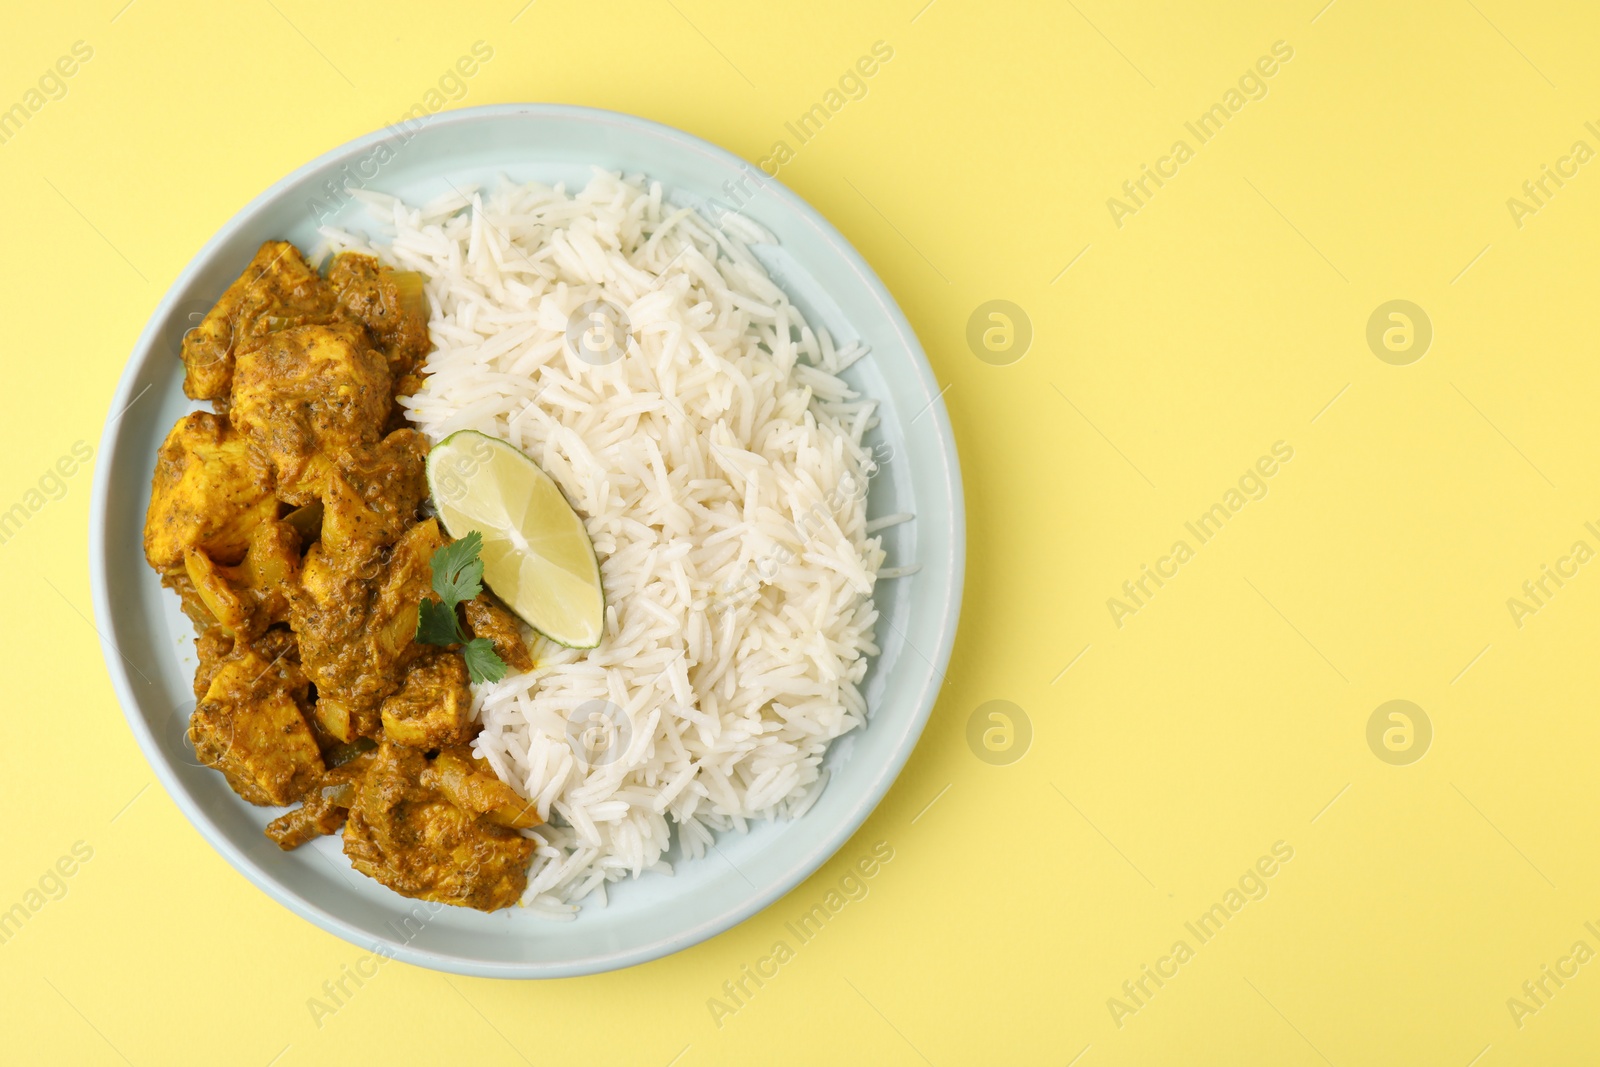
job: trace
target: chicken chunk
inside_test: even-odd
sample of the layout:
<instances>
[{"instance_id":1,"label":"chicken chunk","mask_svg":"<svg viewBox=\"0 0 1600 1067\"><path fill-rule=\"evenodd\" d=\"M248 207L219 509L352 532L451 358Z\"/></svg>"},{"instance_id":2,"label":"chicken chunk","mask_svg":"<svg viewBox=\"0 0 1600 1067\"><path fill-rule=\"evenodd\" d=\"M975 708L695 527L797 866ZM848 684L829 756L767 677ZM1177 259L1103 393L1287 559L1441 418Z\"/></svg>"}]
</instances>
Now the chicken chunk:
<instances>
[{"instance_id":1,"label":"chicken chunk","mask_svg":"<svg viewBox=\"0 0 1600 1067\"><path fill-rule=\"evenodd\" d=\"M181 569L188 549L199 549L223 564L236 564L244 557L255 525L277 516L277 506L271 469L254 457L244 436L234 431L225 419L206 412L195 412L178 421L159 450L144 534L145 555L152 568L165 573Z\"/></svg>"},{"instance_id":2,"label":"chicken chunk","mask_svg":"<svg viewBox=\"0 0 1600 1067\"><path fill-rule=\"evenodd\" d=\"M327 281L336 293L341 314L364 324L371 333L378 348L385 353L394 381L399 382L413 370L431 348L428 331L428 311L422 276L413 272L397 272L382 266L372 256L347 252L337 255L329 269Z\"/></svg>"},{"instance_id":3,"label":"chicken chunk","mask_svg":"<svg viewBox=\"0 0 1600 1067\"><path fill-rule=\"evenodd\" d=\"M326 768L301 706L307 695L307 679L291 655L294 646L291 635L276 630L257 646L238 645L222 662L190 719L189 738L202 762L222 772L237 794L256 805L287 805L305 794Z\"/></svg>"},{"instance_id":4,"label":"chicken chunk","mask_svg":"<svg viewBox=\"0 0 1600 1067\"><path fill-rule=\"evenodd\" d=\"M337 564L319 541L306 555L299 588L291 594L290 623L299 639L305 671L318 688L317 718L327 732L342 741L378 734L382 701L400 688L409 664L423 652L414 640L420 599L432 595L431 558L444 539L435 520L430 519L412 526L396 543L385 565L375 557L348 569Z\"/></svg>"},{"instance_id":5,"label":"chicken chunk","mask_svg":"<svg viewBox=\"0 0 1600 1067\"><path fill-rule=\"evenodd\" d=\"M197 702L204 699L214 678L228 655L234 650L235 637L219 627L213 626L200 633L195 642L199 663L193 684L195 698Z\"/></svg>"},{"instance_id":6,"label":"chicken chunk","mask_svg":"<svg viewBox=\"0 0 1600 1067\"><path fill-rule=\"evenodd\" d=\"M371 624L381 648L391 658L405 652L420 654L422 648L414 642L421 599L439 599L433 590L432 558L447 543L436 519L429 518L411 527L394 545L372 609Z\"/></svg>"},{"instance_id":7,"label":"chicken chunk","mask_svg":"<svg viewBox=\"0 0 1600 1067\"><path fill-rule=\"evenodd\" d=\"M268 520L259 524L253 533L244 561L236 567L222 567L199 549L189 549L185 556L185 570L200 599L224 632L252 640L273 625L288 621L288 589L298 578L300 567L300 536L290 524L278 520Z\"/></svg>"},{"instance_id":8,"label":"chicken chunk","mask_svg":"<svg viewBox=\"0 0 1600 1067\"><path fill-rule=\"evenodd\" d=\"M300 507L321 499L338 455L354 447L375 444L381 436L391 405L389 371L383 356L371 348L360 324L294 326L268 335L257 348L237 356L230 414L235 425L268 460L276 474L278 497Z\"/></svg>"},{"instance_id":9,"label":"chicken chunk","mask_svg":"<svg viewBox=\"0 0 1600 1067\"><path fill-rule=\"evenodd\" d=\"M429 446L425 437L411 429L396 430L377 445L354 448L340 457L329 476L320 533L324 548L335 561L360 561L370 556L376 549L390 547L416 520L417 510L428 494L425 466Z\"/></svg>"},{"instance_id":10,"label":"chicken chunk","mask_svg":"<svg viewBox=\"0 0 1600 1067\"><path fill-rule=\"evenodd\" d=\"M439 649L429 651L411 667L401 688L382 703L381 716L385 736L396 744L426 750L460 744L469 739L471 700L467 668L461 653Z\"/></svg>"},{"instance_id":11,"label":"chicken chunk","mask_svg":"<svg viewBox=\"0 0 1600 1067\"><path fill-rule=\"evenodd\" d=\"M184 335L181 354L186 370L184 391L192 400L217 400L229 397L237 356L254 347L269 333L292 326L333 321L336 307L332 293L291 242L269 241L262 245L248 266L196 328Z\"/></svg>"},{"instance_id":12,"label":"chicken chunk","mask_svg":"<svg viewBox=\"0 0 1600 1067\"><path fill-rule=\"evenodd\" d=\"M365 625L373 594L371 577L333 567L319 541L304 557L300 583L290 596L290 624L299 639L304 670L319 690L314 715L324 731L343 743L376 733L379 725L377 707L388 691L376 679L366 638ZM370 565L373 577L379 572L379 564L375 561Z\"/></svg>"},{"instance_id":13,"label":"chicken chunk","mask_svg":"<svg viewBox=\"0 0 1600 1067\"><path fill-rule=\"evenodd\" d=\"M513 830L481 819L451 802L444 794L421 783L429 763L421 752L387 743L381 745L375 762L360 780L344 831L344 850L354 868L405 896L488 911L516 905L527 886L527 870L536 845Z\"/></svg>"},{"instance_id":14,"label":"chicken chunk","mask_svg":"<svg viewBox=\"0 0 1600 1067\"><path fill-rule=\"evenodd\" d=\"M491 594L486 591L465 604L466 619L474 637L488 638L493 644L496 652L512 673L523 673L533 670L534 663L518 620Z\"/></svg>"}]
</instances>

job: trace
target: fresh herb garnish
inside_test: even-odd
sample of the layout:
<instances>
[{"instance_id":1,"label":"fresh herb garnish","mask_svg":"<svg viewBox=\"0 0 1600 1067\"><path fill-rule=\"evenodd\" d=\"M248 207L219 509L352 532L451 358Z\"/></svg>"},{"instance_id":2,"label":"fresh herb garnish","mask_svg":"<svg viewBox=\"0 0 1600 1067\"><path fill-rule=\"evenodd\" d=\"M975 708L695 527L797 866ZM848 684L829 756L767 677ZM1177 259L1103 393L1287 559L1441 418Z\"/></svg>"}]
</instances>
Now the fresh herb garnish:
<instances>
[{"instance_id":1,"label":"fresh herb garnish","mask_svg":"<svg viewBox=\"0 0 1600 1067\"><path fill-rule=\"evenodd\" d=\"M508 667L498 654L490 640L483 638L477 638L465 644L462 651L473 682L498 681L505 677Z\"/></svg>"},{"instance_id":2,"label":"fresh herb garnish","mask_svg":"<svg viewBox=\"0 0 1600 1067\"><path fill-rule=\"evenodd\" d=\"M469 640L461 626L457 610L459 605L482 594L484 565L479 556L482 546L482 534L474 531L463 538L439 548L431 558L432 588L441 600L424 599L420 604L415 638L418 642L440 646L461 645L471 680L475 684L504 679L508 669L489 639L480 637Z\"/></svg>"}]
</instances>

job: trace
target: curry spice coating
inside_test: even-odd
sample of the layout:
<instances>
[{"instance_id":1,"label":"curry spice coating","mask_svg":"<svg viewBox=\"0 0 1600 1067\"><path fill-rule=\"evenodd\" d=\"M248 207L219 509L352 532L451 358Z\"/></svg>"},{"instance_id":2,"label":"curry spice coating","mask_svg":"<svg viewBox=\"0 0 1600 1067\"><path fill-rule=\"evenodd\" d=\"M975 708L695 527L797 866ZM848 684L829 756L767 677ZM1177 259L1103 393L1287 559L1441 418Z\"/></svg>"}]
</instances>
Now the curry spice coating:
<instances>
[{"instance_id":1,"label":"curry spice coating","mask_svg":"<svg viewBox=\"0 0 1600 1067\"><path fill-rule=\"evenodd\" d=\"M431 559L448 541L434 518L425 517L427 440L407 425L396 399L421 387L421 364L431 348L422 279L352 253L336 256L325 278L288 242L268 241L182 345L186 395L214 406L181 418L159 450L144 534L145 555L195 624L199 664L188 734L198 756L252 805L297 806L268 824L267 835L286 850L343 829L345 850L355 868L407 896L490 911L519 903L535 845L520 833L540 823L536 809L472 755L471 691L461 650L416 643L419 603L433 598ZM488 638L513 670L533 667L518 622L486 594L463 609L474 634Z\"/></svg>"}]
</instances>

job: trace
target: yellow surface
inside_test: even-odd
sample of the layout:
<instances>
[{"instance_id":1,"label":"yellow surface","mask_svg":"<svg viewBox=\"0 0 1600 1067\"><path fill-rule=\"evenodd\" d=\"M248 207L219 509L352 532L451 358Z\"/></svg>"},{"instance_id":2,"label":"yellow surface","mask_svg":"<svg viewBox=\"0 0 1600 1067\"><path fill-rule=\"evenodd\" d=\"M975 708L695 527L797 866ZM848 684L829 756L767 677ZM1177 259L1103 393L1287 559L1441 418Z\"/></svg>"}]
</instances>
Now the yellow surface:
<instances>
[{"instance_id":1,"label":"yellow surface","mask_svg":"<svg viewBox=\"0 0 1600 1067\"><path fill-rule=\"evenodd\" d=\"M19 502L78 440L95 446L126 353L172 278L237 207L301 162L404 113L477 40L496 50L454 106L545 99L632 111L697 133L759 163L782 138L794 152L780 175L832 219L883 275L926 343L961 443L970 518L969 590L954 662L926 736L884 804L834 861L769 912L694 950L618 974L538 985L454 979L392 962L319 1028L306 1003L364 953L298 920L225 866L158 788L113 699L90 627L85 535L91 471L77 471L0 550L8 713L0 905L42 905L0 951L7 1062L312 1064L388 1055L396 1062L1256 1064L1580 1064L1597 1058L1600 963L1570 957L1575 941L1600 952L1595 759L1600 567L1568 556L1575 541L1600 550L1594 316L1600 164L1570 158L1576 140L1600 150L1595 14L1577 4L1321 2L1170 5L805 2L778 14L730 2L376 4L103 2L16 8L0 41L0 108L82 40L94 54L0 151L6 238L2 507ZM709 1004L880 841L895 858L762 988L717 1020ZM1021 361L995 366L968 350L968 317L990 299L1024 308L1035 337ZM1367 346L1368 317L1402 298L1425 309L1435 336L1421 361L1393 366ZM1388 700L1414 701L1433 727L1426 756L1399 766L1368 747L1368 718ZM996 765L968 748L969 717L994 699L1022 708L1033 734L1024 759ZM879 40L894 54L807 145L785 131ZM1186 529L1279 441L1294 453L1205 545ZM1206 144L1185 130L1281 40L1294 52ZM1107 601L1184 539L1193 553L1119 628ZM1182 139L1193 155L1117 224L1106 201ZM1206 944L1185 927L1241 883L1255 893ZM1506 603L1548 565L1577 573L1518 620ZM1576 173L1530 214L1507 206L1547 165ZM1577 973L1534 1003L1521 989L1548 965ZM1177 973L1135 1001L1122 991L1149 965ZM46 873L79 842L93 856L59 884ZM1007 724L983 719L978 743L1004 744Z\"/></svg>"}]
</instances>

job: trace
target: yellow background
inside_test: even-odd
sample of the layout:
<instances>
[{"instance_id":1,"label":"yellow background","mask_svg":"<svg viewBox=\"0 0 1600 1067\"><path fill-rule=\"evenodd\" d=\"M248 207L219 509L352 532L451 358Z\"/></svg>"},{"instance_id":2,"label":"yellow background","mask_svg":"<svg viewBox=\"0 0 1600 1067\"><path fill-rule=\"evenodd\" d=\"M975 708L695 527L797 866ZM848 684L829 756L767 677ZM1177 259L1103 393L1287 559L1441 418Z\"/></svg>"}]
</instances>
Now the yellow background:
<instances>
[{"instance_id":1,"label":"yellow background","mask_svg":"<svg viewBox=\"0 0 1600 1067\"><path fill-rule=\"evenodd\" d=\"M153 781L113 698L89 623L87 470L0 549L6 700L0 909L17 902L79 840L95 855L0 953L5 1056L10 1062L304 1064L366 1061L638 1064L875 1063L1579 1064L1600 1057L1600 962L1590 962L1519 1028L1505 1002L1600 922L1596 758L1600 564L1588 564L1519 629L1505 603L1599 521L1594 231L1600 217L1600 163L1589 163L1519 229L1505 203L1600 120L1594 11L1577 3L1335 1L1190 5L811 2L776 11L728 2L371 4L104 2L12 8L0 46L0 106L10 106L78 39L95 55L0 153L0 203L6 203L0 508L11 506L79 439L95 444L130 346L176 273L237 208L306 159L397 118L477 39L496 51L456 104L560 100L633 112L691 131L755 161L879 39L895 56L782 172L879 270L926 344L960 442L971 536L966 603L949 678L924 739L881 808L833 863L771 910L699 948L618 974L542 984L455 979L393 962L319 1028L305 1002L364 954L269 901L213 853ZM772 982L718 1028L706 1004L880 840L896 857ZM1280 439L1295 453L1254 500L1119 629L1105 604ZM1119 229L1106 205L1280 39L1295 50L1267 87ZM1389 699L1414 700L1433 723L1432 749L1408 767L1381 762L1365 740L1368 716ZM1426 309L1435 339L1419 363L1387 365L1364 339L1372 310L1401 297ZM991 298L1023 307L1036 335L1024 359L994 367L967 348L967 318ZM1032 723L1031 749L1008 766L981 762L967 744L969 717L988 700L1013 701ZM1295 854L1208 945L1184 930L1280 840ZM1119 1028L1106 1002L1183 937L1196 956Z\"/></svg>"}]
</instances>

